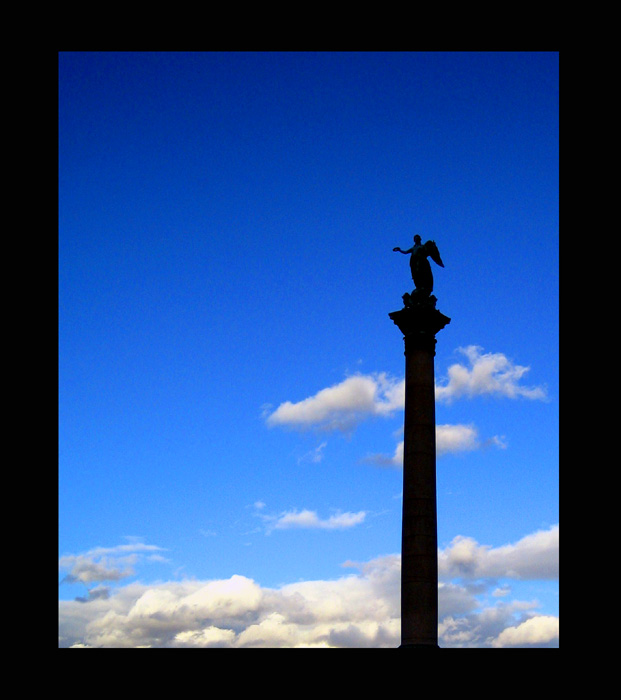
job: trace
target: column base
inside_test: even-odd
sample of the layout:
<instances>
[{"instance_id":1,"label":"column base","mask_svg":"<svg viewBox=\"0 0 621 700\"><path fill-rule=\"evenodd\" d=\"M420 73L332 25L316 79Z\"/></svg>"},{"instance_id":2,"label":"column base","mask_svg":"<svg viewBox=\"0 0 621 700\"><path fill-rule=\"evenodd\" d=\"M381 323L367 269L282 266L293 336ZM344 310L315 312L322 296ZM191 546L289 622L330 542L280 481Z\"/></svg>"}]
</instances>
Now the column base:
<instances>
[{"instance_id":1,"label":"column base","mask_svg":"<svg viewBox=\"0 0 621 700\"><path fill-rule=\"evenodd\" d=\"M440 648L439 645L435 644L429 644L409 643L405 643L407 644L402 644L397 648Z\"/></svg>"}]
</instances>

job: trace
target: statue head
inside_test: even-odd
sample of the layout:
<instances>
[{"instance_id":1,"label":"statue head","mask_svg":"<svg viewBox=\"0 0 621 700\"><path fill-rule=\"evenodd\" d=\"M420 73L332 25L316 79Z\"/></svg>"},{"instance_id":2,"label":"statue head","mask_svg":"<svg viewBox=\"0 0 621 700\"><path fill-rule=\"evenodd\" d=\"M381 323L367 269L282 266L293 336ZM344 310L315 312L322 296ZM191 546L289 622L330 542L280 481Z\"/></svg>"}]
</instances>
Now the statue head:
<instances>
[{"instance_id":1,"label":"statue head","mask_svg":"<svg viewBox=\"0 0 621 700\"><path fill-rule=\"evenodd\" d=\"M415 244L420 245L421 243L421 239L420 235L416 234L415 236L414 234L414 239L413 239Z\"/></svg>"}]
</instances>

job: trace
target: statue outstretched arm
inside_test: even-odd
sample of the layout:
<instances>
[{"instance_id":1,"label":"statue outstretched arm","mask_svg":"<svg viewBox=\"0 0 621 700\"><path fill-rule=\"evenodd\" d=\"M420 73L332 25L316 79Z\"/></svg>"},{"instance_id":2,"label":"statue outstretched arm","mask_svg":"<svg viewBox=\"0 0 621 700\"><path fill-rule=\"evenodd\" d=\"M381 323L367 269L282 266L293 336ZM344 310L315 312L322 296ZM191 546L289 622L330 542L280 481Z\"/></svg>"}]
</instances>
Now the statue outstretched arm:
<instances>
[{"instance_id":1,"label":"statue outstretched arm","mask_svg":"<svg viewBox=\"0 0 621 700\"><path fill-rule=\"evenodd\" d=\"M393 247L393 252L400 252L404 254L410 254L413 250L413 248L411 248L407 250L403 250L399 247L395 247L394 249Z\"/></svg>"}]
</instances>

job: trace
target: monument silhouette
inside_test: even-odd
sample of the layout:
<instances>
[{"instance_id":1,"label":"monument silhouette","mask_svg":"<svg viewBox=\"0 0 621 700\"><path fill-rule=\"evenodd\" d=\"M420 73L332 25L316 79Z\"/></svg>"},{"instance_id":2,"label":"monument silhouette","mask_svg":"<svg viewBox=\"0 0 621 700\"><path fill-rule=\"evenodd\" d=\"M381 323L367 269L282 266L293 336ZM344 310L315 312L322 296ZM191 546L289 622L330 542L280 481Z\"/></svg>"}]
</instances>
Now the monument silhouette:
<instances>
[{"instance_id":1,"label":"monument silhouette","mask_svg":"<svg viewBox=\"0 0 621 700\"><path fill-rule=\"evenodd\" d=\"M422 244L420 235L415 235L413 247L405 251L397 247L392 250L410 255L410 266L415 289L403 295L404 308L388 315L403 333L405 346L405 391L401 573L401 648L438 648L438 571L437 548L436 460L436 434L434 364L436 333L450 323L450 319L436 308L437 298L431 294L433 290L433 276L428 257L440 266L444 266L434 240Z\"/></svg>"}]
</instances>

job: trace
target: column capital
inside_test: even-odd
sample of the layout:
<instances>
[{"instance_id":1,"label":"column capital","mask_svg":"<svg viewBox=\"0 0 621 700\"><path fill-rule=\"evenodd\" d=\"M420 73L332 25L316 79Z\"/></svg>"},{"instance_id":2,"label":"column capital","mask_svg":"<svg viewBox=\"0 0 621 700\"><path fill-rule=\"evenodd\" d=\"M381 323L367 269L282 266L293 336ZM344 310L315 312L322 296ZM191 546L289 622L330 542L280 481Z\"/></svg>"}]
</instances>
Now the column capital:
<instances>
[{"instance_id":1,"label":"column capital","mask_svg":"<svg viewBox=\"0 0 621 700\"><path fill-rule=\"evenodd\" d=\"M435 354L435 334L449 323L451 319L440 312L436 307L437 298L432 295L423 301L413 302L413 298L407 293L404 297L405 306L401 310L389 313L389 316L398 327L404 335L405 347L405 354L418 349L423 349Z\"/></svg>"}]
</instances>

